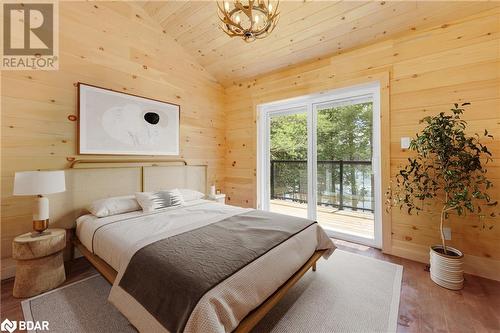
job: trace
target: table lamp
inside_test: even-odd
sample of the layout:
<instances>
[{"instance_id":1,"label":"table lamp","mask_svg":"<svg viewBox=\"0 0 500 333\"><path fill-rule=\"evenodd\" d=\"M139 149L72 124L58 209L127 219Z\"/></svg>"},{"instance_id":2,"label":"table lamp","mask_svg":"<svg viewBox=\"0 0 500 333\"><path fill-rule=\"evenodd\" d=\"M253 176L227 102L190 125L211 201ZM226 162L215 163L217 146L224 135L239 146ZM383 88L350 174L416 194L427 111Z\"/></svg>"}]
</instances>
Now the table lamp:
<instances>
[{"instance_id":1,"label":"table lamp","mask_svg":"<svg viewBox=\"0 0 500 333\"><path fill-rule=\"evenodd\" d=\"M15 175L13 195L20 196L37 195L33 212L33 228L34 232L31 236L35 237L43 235L49 224L49 202L48 198L44 197L45 194L57 193L65 191L65 176L64 171L28 171L26 172L16 172Z\"/></svg>"}]
</instances>

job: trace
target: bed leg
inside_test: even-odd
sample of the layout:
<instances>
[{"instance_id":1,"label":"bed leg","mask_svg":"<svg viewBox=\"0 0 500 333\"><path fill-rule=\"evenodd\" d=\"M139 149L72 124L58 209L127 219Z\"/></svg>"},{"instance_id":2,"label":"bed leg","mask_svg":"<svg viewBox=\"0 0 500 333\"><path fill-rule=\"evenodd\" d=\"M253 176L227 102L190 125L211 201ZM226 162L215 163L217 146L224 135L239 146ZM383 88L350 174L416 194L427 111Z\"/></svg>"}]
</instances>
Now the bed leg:
<instances>
[{"instance_id":1,"label":"bed leg","mask_svg":"<svg viewBox=\"0 0 500 333\"><path fill-rule=\"evenodd\" d=\"M316 270L316 261L312 266L312 271L315 272Z\"/></svg>"}]
</instances>

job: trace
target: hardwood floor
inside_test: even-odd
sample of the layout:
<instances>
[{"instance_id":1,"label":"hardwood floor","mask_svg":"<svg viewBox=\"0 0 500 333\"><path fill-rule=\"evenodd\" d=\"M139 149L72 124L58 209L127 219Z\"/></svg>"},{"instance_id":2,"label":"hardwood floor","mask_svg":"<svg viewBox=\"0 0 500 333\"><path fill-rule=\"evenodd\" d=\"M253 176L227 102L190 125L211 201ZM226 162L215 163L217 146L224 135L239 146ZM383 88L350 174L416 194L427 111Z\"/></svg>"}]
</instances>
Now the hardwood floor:
<instances>
[{"instance_id":1,"label":"hardwood floor","mask_svg":"<svg viewBox=\"0 0 500 333\"><path fill-rule=\"evenodd\" d=\"M460 291L452 291L444 289L434 284L430 279L425 264L401 258L383 254L376 249L335 239L335 243L339 249L399 264L404 266L403 280L399 312L398 332L449 332L453 333L466 332L500 332L500 282L469 275L466 275L466 281L465 288ZM22 320L23 316L20 304L21 300L12 297L13 278L1 282L1 304L0 315L1 319ZM67 284L92 275L96 272L84 258L80 258L67 265Z\"/></svg>"},{"instance_id":2,"label":"hardwood floor","mask_svg":"<svg viewBox=\"0 0 500 333\"><path fill-rule=\"evenodd\" d=\"M399 311L398 332L436 332L465 333L500 332L500 282L466 274L465 288L460 291L453 291L442 288L431 281L425 264L402 258L383 254L380 250L339 240L333 240L339 249L403 265L403 278Z\"/></svg>"},{"instance_id":3,"label":"hardwood floor","mask_svg":"<svg viewBox=\"0 0 500 333\"><path fill-rule=\"evenodd\" d=\"M14 278L3 280L1 282L0 316L0 322L7 318L10 320L14 320L18 321L24 319L21 307L21 301L24 299L17 299L12 296L12 291L14 283ZM66 272L66 280L62 286L72 283L90 276L97 273L97 272L86 259L82 257L65 264Z\"/></svg>"}]
</instances>

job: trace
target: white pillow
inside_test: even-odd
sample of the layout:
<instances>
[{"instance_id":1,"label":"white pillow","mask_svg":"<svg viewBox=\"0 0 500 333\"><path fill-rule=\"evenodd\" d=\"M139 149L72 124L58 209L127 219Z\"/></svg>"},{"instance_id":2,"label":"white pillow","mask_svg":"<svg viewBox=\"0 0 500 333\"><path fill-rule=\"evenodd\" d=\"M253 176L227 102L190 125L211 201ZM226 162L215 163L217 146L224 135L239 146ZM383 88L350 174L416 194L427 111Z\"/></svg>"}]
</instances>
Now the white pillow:
<instances>
[{"instance_id":1,"label":"white pillow","mask_svg":"<svg viewBox=\"0 0 500 333\"><path fill-rule=\"evenodd\" d=\"M179 206L184 204L183 195L176 189L172 190L164 190L156 192L136 192L135 196L140 206L142 207L143 211L148 213L156 210L163 209L168 207Z\"/></svg>"},{"instance_id":2,"label":"white pillow","mask_svg":"<svg viewBox=\"0 0 500 333\"><path fill-rule=\"evenodd\" d=\"M98 217L103 217L134 211L140 210L141 208L139 204L133 195L128 196L112 197L98 200L93 202L88 209L92 214Z\"/></svg>"},{"instance_id":3,"label":"white pillow","mask_svg":"<svg viewBox=\"0 0 500 333\"><path fill-rule=\"evenodd\" d=\"M205 194L202 193L198 191L189 189L175 189L179 191L183 198L185 202L190 201L197 200L201 199L205 197Z\"/></svg>"}]
</instances>

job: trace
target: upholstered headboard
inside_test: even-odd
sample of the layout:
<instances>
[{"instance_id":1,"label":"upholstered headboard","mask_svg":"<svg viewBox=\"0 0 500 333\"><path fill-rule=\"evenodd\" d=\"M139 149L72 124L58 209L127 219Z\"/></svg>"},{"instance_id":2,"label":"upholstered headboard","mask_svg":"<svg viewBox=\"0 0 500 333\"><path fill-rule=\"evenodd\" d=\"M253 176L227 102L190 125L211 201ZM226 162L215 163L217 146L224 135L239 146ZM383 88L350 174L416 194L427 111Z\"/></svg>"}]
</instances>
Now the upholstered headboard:
<instances>
[{"instance_id":1,"label":"upholstered headboard","mask_svg":"<svg viewBox=\"0 0 500 333\"><path fill-rule=\"evenodd\" d=\"M207 194L207 183L206 166L153 166L151 167L143 167L143 191L155 191L163 189L180 188L186 188L196 190Z\"/></svg>"},{"instance_id":2,"label":"upholstered headboard","mask_svg":"<svg viewBox=\"0 0 500 333\"><path fill-rule=\"evenodd\" d=\"M48 196L50 203L50 226L69 229L75 227L75 220L86 212L86 207L95 200L108 197L133 194L142 191L154 191L162 189L181 188L187 188L207 193L207 166L196 166L186 165L183 161L182 166L168 161L156 162L143 162L139 161L121 162L98 161L90 163L75 163L69 169L65 170L66 184L66 191Z\"/></svg>"}]
</instances>

